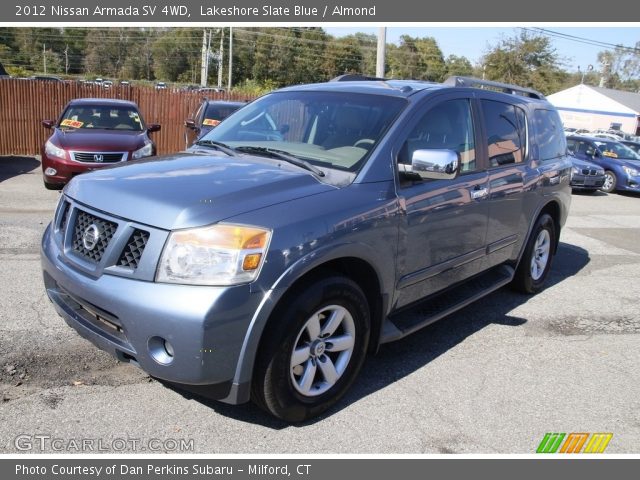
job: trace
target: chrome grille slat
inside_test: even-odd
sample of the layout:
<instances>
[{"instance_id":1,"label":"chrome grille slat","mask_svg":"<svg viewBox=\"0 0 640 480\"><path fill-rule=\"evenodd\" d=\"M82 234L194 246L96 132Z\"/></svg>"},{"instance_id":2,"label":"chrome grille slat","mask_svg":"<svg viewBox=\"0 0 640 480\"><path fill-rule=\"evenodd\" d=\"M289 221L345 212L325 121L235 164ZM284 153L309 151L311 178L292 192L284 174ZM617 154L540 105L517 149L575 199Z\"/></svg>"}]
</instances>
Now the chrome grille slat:
<instances>
[{"instance_id":1,"label":"chrome grille slat","mask_svg":"<svg viewBox=\"0 0 640 480\"><path fill-rule=\"evenodd\" d=\"M94 263L99 263L117 228L117 224L106 220L78 209L73 229L72 238L72 249L86 259ZM87 228L93 224L98 228L99 234L96 244L92 249L87 249L83 243L83 236Z\"/></svg>"}]
</instances>

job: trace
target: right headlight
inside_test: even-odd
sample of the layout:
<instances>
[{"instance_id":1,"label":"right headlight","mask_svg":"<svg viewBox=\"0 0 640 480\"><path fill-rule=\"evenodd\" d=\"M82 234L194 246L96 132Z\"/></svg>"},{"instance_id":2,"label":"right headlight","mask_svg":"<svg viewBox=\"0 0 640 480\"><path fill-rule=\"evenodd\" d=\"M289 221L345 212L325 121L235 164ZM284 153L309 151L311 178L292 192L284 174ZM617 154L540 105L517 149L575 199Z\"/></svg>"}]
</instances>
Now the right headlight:
<instances>
[{"instance_id":1,"label":"right headlight","mask_svg":"<svg viewBox=\"0 0 640 480\"><path fill-rule=\"evenodd\" d=\"M45 152L47 156L59 158L66 158L66 154L65 150L59 147L54 144L49 140L47 140L45 144Z\"/></svg>"},{"instance_id":2,"label":"right headlight","mask_svg":"<svg viewBox=\"0 0 640 480\"><path fill-rule=\"evenodd\" d=\"M270 230L258 227L226 224L218 224L211 226L175 231L171 233L162 254L156 278L157 282L200 285L213 285L224 286L250 282L256 279L265 259L271 236Z\"/></svg>"},{"instance_id":3,"label":"right headlight","mask_svg":"<svg viewBox=\"0 0 640 480\"><path fill-rule=\"evenodd\" d=\"M622 166L623 171L629 176L637 176L639 175L639 171L637 169L626 166Z\"/></svg>"}]
</instances>

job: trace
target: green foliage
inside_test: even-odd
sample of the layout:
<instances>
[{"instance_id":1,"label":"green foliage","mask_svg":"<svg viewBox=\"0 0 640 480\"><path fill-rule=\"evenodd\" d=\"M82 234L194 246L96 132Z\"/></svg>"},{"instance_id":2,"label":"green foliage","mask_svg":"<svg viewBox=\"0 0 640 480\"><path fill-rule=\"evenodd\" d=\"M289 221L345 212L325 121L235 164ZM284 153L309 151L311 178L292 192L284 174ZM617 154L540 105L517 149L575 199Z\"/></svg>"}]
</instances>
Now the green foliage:
<instances>
[{"instance_id":1,"label":"green foliage","mask_svg":"<svg viewBox=\"0 0 640 480\"><path fill-rule=\"evenodd\" d=\"M560 65L560 59L549 38L542 36L536 36L524 31L518 35L501 39L501 43L485 54L482 60L483 70L487 79L499 81L533 88L540 91L544 94L549 94L559 90L566 78L567 73L563 71Z\"/></svg>"},{"instance_id":2,"label":"green foliage","mask_svg":"<svg viewBox=\"0 0 640 480\"><path fill-rule=\"evenodd\" d=\"M446 77L447 69L442 52L439 47L435 39L431 37L415 38L404 34L400 39L400 46L389 45L388 51L388 72L392 78L403 78L436 81L441 81Z\"/></svg>"},{"instance_id":3,"label":"green foliage","mask_svg":"<svg viewBox=\"0 0 640 480\"><path fill-rule=\"evenodd\" d=\"M251 79L252 80L247 80L235 86L232 90L233 92L248 98L254 98L265 94L279 87L272 81L259 82L255 80Z\"/></svg>"}]
</instances>

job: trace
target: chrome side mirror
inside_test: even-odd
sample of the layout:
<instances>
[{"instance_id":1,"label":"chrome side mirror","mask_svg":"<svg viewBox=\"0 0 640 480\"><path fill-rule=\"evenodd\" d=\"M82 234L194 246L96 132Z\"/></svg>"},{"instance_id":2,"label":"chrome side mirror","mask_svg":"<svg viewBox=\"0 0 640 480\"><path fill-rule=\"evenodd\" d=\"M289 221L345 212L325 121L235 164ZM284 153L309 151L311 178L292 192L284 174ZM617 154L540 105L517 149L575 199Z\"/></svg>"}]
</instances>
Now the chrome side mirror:
<instances>
[{"instance_id":1,"label":"chrome side mirror","mask_svg":"<svg viewBox=\"0 0 640 480\"><path fill-rule=\"evenodd\" d=\"M455 178L458 172L459 164L459 154L453 150L443 149L415 150L412 154L411 165L400 164L401 171L416 174L425 179L451 179Z\"/></svg>"}]
</instances>

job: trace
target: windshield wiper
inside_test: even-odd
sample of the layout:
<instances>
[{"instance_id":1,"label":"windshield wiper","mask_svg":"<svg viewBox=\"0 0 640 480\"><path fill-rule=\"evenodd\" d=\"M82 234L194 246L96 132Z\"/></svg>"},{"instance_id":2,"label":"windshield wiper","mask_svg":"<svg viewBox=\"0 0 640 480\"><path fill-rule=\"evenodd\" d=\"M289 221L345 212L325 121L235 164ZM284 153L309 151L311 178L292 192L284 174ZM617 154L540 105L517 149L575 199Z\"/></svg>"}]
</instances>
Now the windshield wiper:
<instances>
[{"instance_id":1,"label":"windshield wiper","mask_svg":"<svg viewBox=\"0 0 640 480\"><path fill-rule=\"evenodd\" d=\"M202 139L204 140L199 140L195 142L195 145L209 147L213 147L226 154L230 156L237 156L237 154L232 148L225 144L221 142L210 140Z\"/></svg>"},{"instance_id":2,"label":"windshield wiper","mask_svg":"<svg viewBox=\"0 0 640 480\"><path fill-rule=\"evenodd\" d=\"M285 151L265 147L247 146L240 146L235 148L235 150L245 153L263 155L282 160L300 167L312 172L320 177L324 177L325 173L317 167L307 161L292 155Z\"/></svg>"}]
</instances>

